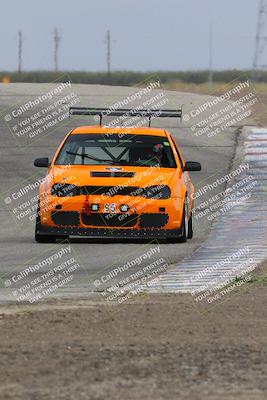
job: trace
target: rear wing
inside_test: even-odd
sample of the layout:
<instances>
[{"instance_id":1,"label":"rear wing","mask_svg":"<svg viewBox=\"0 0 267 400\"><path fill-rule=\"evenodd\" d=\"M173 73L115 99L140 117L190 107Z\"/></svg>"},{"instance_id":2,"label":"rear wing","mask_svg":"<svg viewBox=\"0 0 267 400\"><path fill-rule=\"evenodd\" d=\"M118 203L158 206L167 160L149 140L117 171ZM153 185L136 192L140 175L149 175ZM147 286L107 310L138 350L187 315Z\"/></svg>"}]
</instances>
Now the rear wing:
<instances>
[{"instance_id":1,"label":"rear wing","mask_svg":"<svg viewBox=\"0 0 267 400\"><path fill-rule=\"evenodd\" d=\"M103 117L114 116L121 116L125 115L130 116L146 117L149 118L149 128L151 125L151 117L164 118L178 118L182 119L182 109L161 109L163 110L156 109L150 110L152 109L138 109L140 110L132 109L123 109L113 110L106 108L100 108L78 107L69 107L69 116L73 115L94 116L99 116L100 120L100 126L102 123Z\"/></svg>"}]
</instances>

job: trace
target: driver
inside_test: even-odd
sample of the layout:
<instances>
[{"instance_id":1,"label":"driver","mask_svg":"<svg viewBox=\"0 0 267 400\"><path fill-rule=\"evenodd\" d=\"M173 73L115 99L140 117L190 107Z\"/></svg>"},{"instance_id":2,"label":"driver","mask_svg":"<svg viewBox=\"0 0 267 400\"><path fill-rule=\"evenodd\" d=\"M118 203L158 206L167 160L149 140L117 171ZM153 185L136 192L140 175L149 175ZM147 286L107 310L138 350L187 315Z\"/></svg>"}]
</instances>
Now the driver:
<instances>
[{"instance_id":1,"label":"driver","mask_svg":"<svg viewBox=\"0 0 267 400\"><path fill-rule=\"evenodd\" d=\"M156 144L146 152L146 159L150 161L154 162L157 164L161 164L162 159L163 155L163 145L161 144Z\"/></svg>"},{"instance_id":2,"label":"driver","mask_svg":"<svg viewBox=\"0 0 267 400\"><path fill-rule=\"evenodd\" d=\"M130 156L130 160L133 162L141 162L148 161L153 164L161 164L162 159L163 155L163 145L161 144L156 144L151 147L147 147L131 149Z\"/></svg>"}]
</instances>

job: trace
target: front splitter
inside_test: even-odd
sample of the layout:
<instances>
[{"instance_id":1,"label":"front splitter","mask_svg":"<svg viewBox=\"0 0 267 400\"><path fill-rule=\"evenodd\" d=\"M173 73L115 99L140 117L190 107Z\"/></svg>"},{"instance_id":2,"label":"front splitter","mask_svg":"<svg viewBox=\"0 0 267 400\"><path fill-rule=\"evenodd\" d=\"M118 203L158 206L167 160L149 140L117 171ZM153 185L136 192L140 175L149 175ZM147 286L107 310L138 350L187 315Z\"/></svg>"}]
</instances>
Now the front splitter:
<instances>
[{"instance_id":1,"label":"front splitter","mask_svg":"<svg viewBox=\"0 0 267 400\"><path fill-rule=\"evenodd\" d=\"M154 239L164 239L179 238L182 234L182 228L170 230L158 229L133 229L91 228L63 227L51 227L40 225L37 229L37 234L40 235L58 236L63 237L88 238L92 238L104 239L108 238L113 239L138 239L142 240L147 239L153 240Z\"/></svg>"}]
</instances>

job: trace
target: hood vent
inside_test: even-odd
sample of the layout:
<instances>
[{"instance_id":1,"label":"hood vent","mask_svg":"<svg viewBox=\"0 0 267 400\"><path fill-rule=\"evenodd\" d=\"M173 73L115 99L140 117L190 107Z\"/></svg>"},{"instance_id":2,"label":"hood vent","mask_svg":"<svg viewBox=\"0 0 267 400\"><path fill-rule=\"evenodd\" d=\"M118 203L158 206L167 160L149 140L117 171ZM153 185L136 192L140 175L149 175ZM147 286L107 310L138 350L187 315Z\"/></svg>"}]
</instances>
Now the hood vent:
<instances>
[{"instance_id":1,"label":"hood vent","mask_svg":"<svg viewBox=\"0 0 267 400\"><path fill-rule=\"evenodd\" d=\"M122 177L129 178L134 177L135 173L133 172L110 172L95 171L91 172L91 177L111 177L124 178Z\"/></svg>"}]
</instances>

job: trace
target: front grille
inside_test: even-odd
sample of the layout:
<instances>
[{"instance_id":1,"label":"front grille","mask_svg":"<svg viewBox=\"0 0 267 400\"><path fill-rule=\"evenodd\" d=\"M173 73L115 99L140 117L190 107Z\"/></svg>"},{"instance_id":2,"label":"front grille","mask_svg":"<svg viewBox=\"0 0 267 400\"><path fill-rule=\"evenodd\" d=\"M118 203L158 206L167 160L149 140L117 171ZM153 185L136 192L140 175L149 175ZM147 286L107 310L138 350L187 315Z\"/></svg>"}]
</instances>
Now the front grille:
<instances>
[{"instance_id":1,"label":"front grille","mask_svg":"<svg viewBox=\"0 0 267 400\"><path fill-rule=\"evenodd\" d=\"M70 211L67 211L63 212L52 212L51 214L52 220L56 225L63 226L79 226L79 214L78 212Z\"/></svg>"},{"instance_id":2,"label":"front grille","mask_svg":"<svg viewBox=\"0 0 267 400\"><path fill-rule=\"evenodd\" d=\"M115 215L100 213L93 213L88 215L84 213L83 212L81 216L83 224L90 226L115 227L131 227L135 226L137 222L138 216L137 214L130 214L132 215L124 214L113 214Z\"/></svg>"},{"instance_id":3,"label":"front grille","mask_svg":"<svg viewBox=\"0 0 267 400\"><path fill-rule=\"evenodd\" d=\"M169 219L169 218L168 214L162 214L164 213L159 214L153 213L145 213L147 214L142 214L140 217L140 227L143 228L160 228L164 226L168 223Z\"/></svg>"},{"instance_id":4,"label":"front grille","mask_svg":"<svg viewBox=\"0 0 267 400\"><path fill-rule=\"evenodd\" d=\"M134 176L136 174L132 172L107 172L97 171L95 172L91 172L91 177L122 177L129 178Z\"/></svg>"},{"instance_id":5,"label":"front grille","mask_svg":"<svg viewBox=\"0 0 267 400\"><path fill-rule=\"evenodd\" d=\"M131 187L109 186L82 186L81 189L81 194L86 195L104 195L108 197L116 196L117 195L140 196L141 194L144 190L143 188L135 187L131 186Z\"/></svg>"}]
</instances>

